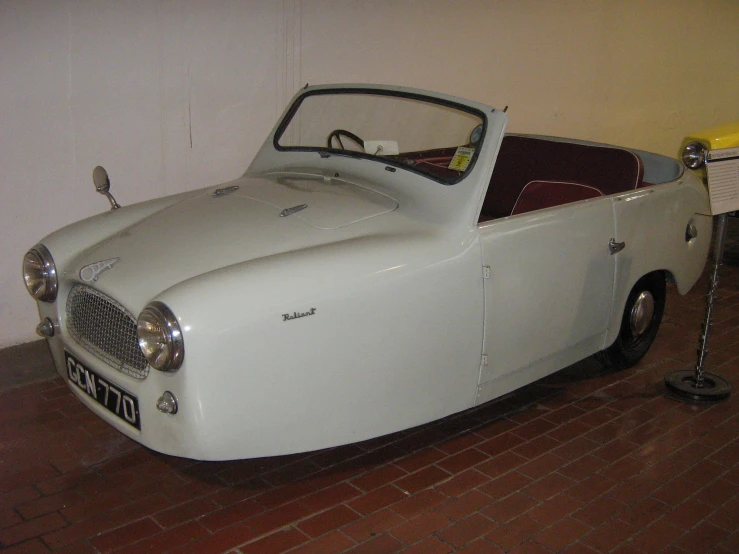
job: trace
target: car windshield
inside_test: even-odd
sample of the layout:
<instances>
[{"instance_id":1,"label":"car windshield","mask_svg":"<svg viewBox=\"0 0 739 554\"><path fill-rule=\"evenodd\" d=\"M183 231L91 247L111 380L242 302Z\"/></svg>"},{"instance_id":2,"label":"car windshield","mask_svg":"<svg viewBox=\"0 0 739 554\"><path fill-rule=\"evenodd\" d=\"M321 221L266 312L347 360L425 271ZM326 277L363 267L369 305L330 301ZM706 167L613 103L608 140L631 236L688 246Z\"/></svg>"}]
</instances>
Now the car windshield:
<instances>
[{"instance_id":1,"label":"car windshield","mask_svg":"<svg viewBox=\"0 0 739 554\"><path fill-rule=\"evenodd\" d=\"M301 97L292 108L277 132L275 144L278 150L316 151L322 155L344 155L379 160L387 166L397 167L422 174L442 183L453 184L461 180L473 165L483 136L484 116L476 110L461 105L420 96L383 91L319 90Z\"/></svg>"}]
</instances>

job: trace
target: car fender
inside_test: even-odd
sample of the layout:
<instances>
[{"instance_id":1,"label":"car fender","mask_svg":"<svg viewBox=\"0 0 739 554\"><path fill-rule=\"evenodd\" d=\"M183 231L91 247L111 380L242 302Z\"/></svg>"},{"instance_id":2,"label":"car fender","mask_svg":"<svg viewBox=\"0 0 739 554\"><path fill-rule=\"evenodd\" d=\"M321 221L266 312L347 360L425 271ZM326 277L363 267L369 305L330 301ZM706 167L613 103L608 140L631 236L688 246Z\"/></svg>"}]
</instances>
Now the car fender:
<instances>
[{"instance_id":1,"label":"car fender","mask_svg":"<svg viewBox=\"0 0 739 554\"><path fill-rule=\"evenodd\" d=\"M158 295L178 316L185 340L185 362L171 382L180 401L180 417L189 419L184 427L200 438L190 455L202 460L273 455L350 443L431 421L474 405L482 345L483 303L479 244L475 238L463 242L427 233L399 235L373 235L255 260L197 276Z\"/></svg>"}]
</instances>

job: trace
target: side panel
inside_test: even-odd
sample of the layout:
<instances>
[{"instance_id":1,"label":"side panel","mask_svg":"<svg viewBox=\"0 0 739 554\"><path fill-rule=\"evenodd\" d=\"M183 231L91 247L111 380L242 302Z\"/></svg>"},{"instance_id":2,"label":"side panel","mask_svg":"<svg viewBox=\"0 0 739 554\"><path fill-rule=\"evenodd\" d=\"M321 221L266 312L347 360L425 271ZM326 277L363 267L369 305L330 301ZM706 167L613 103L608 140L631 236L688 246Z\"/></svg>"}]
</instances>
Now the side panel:
<instances>
[{"instance_id":1,"label":"side panel","mask_svg":"<svg viewBox=\"0 0 739 554\"><path fill-rule=\"evenodd\" d=\"M707 208L707 194L704 188L691 173L686 172L680 180L672 183L639 189L616 197L613 204L617 241L625 243L625 248L616 255L616 288L614 292L614 321L602 348L608 347L616 338L618 331L618 322L630 290L639 278L648 273L659 270L669 271L675 280L679 293L684 294L690 290L702 273L711 243L712 231L712 217L699 214ZM697 238L686 241L686 226L694 224L698 232Z\"/></svg>"},{"instance_id":2,"label":"side panel","mask_svg":"<svg viewBox=\"0 0 739 554\"><path fill-rule=\"evenodd\" d=\"M490 266L490 278L485 280L485 332L484 351L488 357L488 365L482 367L480 378L481 396L477 402L486 401L563 367L598 350L608 326L612 298L615 261L608 248L608 243L614 232L611 200L606 197L494 221L480 227L483 264ZM498 391L493 383L499 381L502 385Z\"/></svg>"}]
</instances>

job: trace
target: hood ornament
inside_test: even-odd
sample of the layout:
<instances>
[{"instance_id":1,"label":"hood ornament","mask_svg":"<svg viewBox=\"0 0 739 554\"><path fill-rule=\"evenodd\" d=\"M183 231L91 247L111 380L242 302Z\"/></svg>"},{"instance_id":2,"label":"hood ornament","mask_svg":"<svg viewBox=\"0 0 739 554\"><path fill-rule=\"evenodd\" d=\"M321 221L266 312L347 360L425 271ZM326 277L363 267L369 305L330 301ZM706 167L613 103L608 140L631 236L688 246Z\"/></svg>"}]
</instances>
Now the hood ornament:
<instances>
[{"instance_id":1,"label":"hood ornament","mask_svg":"<svg viewBox=\"0 0 739 554\"><path fill-rule=\"evenodd\" d=\"M89 283L97 281L99 275L104 271L113 267L121 258L116 257L111 259L104 260L92 263L85 266L80 269L79 276L82 281Z\"/></svg>"}]
</instances>

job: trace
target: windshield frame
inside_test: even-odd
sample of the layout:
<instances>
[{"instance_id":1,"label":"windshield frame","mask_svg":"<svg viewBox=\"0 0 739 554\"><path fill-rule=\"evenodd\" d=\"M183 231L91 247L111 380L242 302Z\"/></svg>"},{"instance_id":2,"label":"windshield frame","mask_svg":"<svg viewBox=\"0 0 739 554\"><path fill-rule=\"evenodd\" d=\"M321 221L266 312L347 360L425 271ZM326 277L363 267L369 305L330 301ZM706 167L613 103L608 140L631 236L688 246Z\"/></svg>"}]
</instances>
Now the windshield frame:
<instances>
[{"instance_id":1,"label":"windshield frame","mask_svg":"<svg viewBox=\"0 0 739 554\"><path fill-rule=\"evenodd\" d=\"M402 169L446 186L452 186L464 180L474 169L486 137L488 125L488 119L484 111L477 108L454 101L418 93L367 87L338 87L309 90L299 96L292 104L275 131L273 141L273 147L280 152L315 152L322 157L336 155L358 159L364 159L382 163L391 172L395 168ZM351 150L345 150L338 148L311 146L288 146L280 145L279 141L303 102L307 97L322 95L339 95L342 94L355 94L385 96L404 98L447 107L479 117L481 121L482 131L479 141L475 145L475 151L466 170L460 173L456 178L448 179L419 170L414 167L393 159Z\"/></svg>"}]
</instances>

